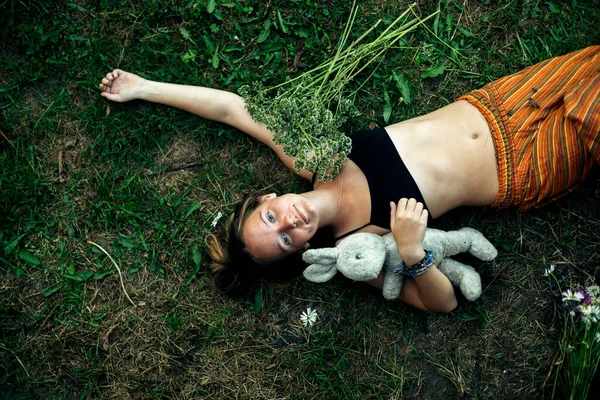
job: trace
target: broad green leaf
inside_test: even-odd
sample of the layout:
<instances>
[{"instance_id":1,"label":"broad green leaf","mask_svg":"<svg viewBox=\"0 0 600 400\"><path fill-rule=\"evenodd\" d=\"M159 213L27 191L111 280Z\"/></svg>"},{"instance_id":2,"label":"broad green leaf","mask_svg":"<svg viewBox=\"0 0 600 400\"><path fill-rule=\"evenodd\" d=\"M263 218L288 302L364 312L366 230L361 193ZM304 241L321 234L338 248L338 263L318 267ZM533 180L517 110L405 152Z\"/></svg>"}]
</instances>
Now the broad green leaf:
<instances>
[{"instance_id":1,"label":"broad green leaf","mask_svg":"<svg viewBox=\"0 0 600 400\"><path fill-rule=\"evenodd\" d=\"M207 48L210 52L213 52L215 49L215 45L207 35L205 35L204 34L203 39Z\"/></svg>"},{"instance_id":2,"label":"broad green leaf","mask_svg":"<svg viewBox=\"0 0 600 400\"><path fill-rule=\"evenodd\" d=\"M135 245L128 241L129 240L122 239L117 242L123 247L131 249L136 247L135 246Z\"/></svg>"},{"instance_id":3,"label":"broad green leaf","mask_svg":"<svg viewBox=\"0 0 600 400\"><path fill-rule=\"evenodd\" d=\"M392 109L392 103L388 92L387 89L384 89L384 98L385 102L383 114L383 118L386 123L388 123L391 115Z\"/></svg>"},{"instance_id":4,"label":"broad green leaf","mask_svg":"<svg viewBox=\"0 0 600 400\"><path fill-rule=\"evenodd\" d=\"M185 54L181 56L183 62L187 64L188 63L191 61L195 61L196 55L197 54L196 50L190 49L185 53Z\"/></svg>"},{"instance_id":5,"label":"broad green leaf","mask_svg":"<svg viewBox=\"0 0 600 400\"><path fill-rule=\"evenodd\" d=\"M20 249L22 250L19 250L18 257L30 265L35 266L37 266L41 265L41 262L39 258L38 258L28 251L24 249Z\"/></svg>"},{"instance_id":6,"label":"broad green leaf","mask_svg":"<svg viewBox=\"0 0 600 400\"><path fill-rule=\"evenodd\" d=\"M434 78L440 75L446 70L446 67L443 63L442 65L434 66L427 69L421 76L421 78Z\"/></svg>"},{"instance_id":7,"label":"broad green leaf","mask_svg":"<svg viewBox=\"0 0 600 400\"><path fill-rule=\"evenodd\" d=\"M113 273L113 270L108 269L110 270L106 270L96 271L98 272L94 273L93 278L95 280L100 280Z\"/></svg>"},{"instance_id":8,"label":"broad green leaf","mask_svg":"<svg viewBox=\"0 0 600 400\"><path fill-rule=\"evenodd\" d=\"M458 25L457 27L460 32L464 35L468 37L472 37L474 36L472 32L466 28L461 25Z\"/></svg>"},{"instance_id":9,"label":"broad green leaf","mask_svg":"<svg viewBox=\"0 0 600 400\"><path fill-rule=\"evenodd\" d=\"M401 94L401 101L408 105L409 104L411 103L411 98L410 89L408 83L404 74L399 74L401 75L395 74L397 73L393 71L393 77L396 83L396 85Z\"/></svg>"},{"instance_id":10,"label":"broad green leaf","mask_svg":"<svg viewBox=\"0 0 600 400\"><path fill-rule=\"evenodd\" d=\"M189 285L193 280L196 276L200 269L202 258L202 256L196 244L193 248L192 251L193 255L193 259L195 266L186 283Z\"/></svg>"},{"instance_id":11,"label":"broad green leaf","mask_svg":"<svg viewBox=\"0 0 600 400\"><path fill-rule=\"evenodd\" d=\"M433 30L436 35L439 35L439 30L440 18L440 14L437 14L437 15L434 20L433 26Z\"/></svg>"},{"instance_id":12,"label":"broad green leaf","mask_svg":"<svg viewBox=\"0 0 600 400\"><path fill-rule=\"evenodd\" d=\"M185 216L185 220L186 219L194 212L200 208L200 203L193 201L189 207L187 212Z\"/></svg>"},{"instance_id":13,"label":"broad green leaf","mask_svg":"<svg viewBox=\"0 0 600 400\"><path fill-rule=\"evenodd\" d=\"M209 0L208 4L207 5L207 11L210 15L211 14L214 12L216 5L216 0Z\"/></svg>"},{"instance_id":14,"label":"broad green leaf","mask_svg":"<svg viewBox=\"0 0 600 400\"><path fill-rule=\"evenodd\" d=\"M287 26L283 20L283 19L279 10L277 10L277 12L280 28L285 34L289 33L289 28L288 30Z\"/></svg>"},{"instance_id":15,"label":"broad green leaf","mask_svg":"<svg viewBox=\"0 0 600 400\"><path fill-rule=\"evenodd\" d=\"M96 314L93 317L94 320L98 321L104 318L107 314L106 312L100 312Z\"/></svg>"},{"instance_id":16,"label":"broad green leaf","mask_svg":"<svg viewBox=\"0 0 600 400\"><path fill-rule=\"evenodd\" d=\"M454 24L453 23L452 15L451 14L447 14L446 17L446 24L445 28L449 39L450 39L451 35L452 28Z\"/></svg>"},{"instance_id":17,"label":"broad green leaf","mask_svg":"<svg viewBox=\"0 0 600 400\"><path fill-rule=\"evenodd\" d=\"M303 38L308 38L309 36L309 32L303 29L299 29L294 32L300 37Z\"/></svg>"},{"instance_id":18,"label":"broad green leaf","mask_svg":"<svg viewBox=\"0 0 600 400\"><path fill-rule=\"evenodd\" d=\"M202 260L202 256L197 246L194 246L193 251L193 260L195 264L199 266L200 265Z\"/></svg>"},{"instance_id":19,"label":"broad green leaf","mask_svg":"<svg viewBox=\"0 0 600 400\"><path fill-rule=\"evenodd\" d=\"M218 54L216 51L213 55L212 60L211 58L211 63L214 69L217 69L219 65L219 59Z\"/></svg>"},{"instance_id":20,"label":"broad green leaf","mask_svg":"<svg viewBox=\"0 0 600 400\"><path fill-rule=\"evenodd\" d=\"M62 288L64 286L61 284L58 284L54 285L45 289L41 294L44 297L48 297L50 296Z\"/></svg>"},{"instance_id":21,"label":"broad green leaf","mask_svg":"<svg viewBox=\"0 0 600 400\"><path fill-rule=\"evenodd\" d=\"M187 40L196 45L196 44L191 37L190 33L185 28L181 27L180 28L180 32L183 37Z\"/></svg>"},{"instance_id":22,"label":"broad green leaf","mask_svg":"<svg viewBox=\"0 0 600 400\"><path fill-rule=\"evenodd\" d=\"M84 271L84 272L76 274L68 274L64 275L65 278L79 282L83 282L88 280L93 274L94 276L94 272L90 270L89 270Z\"/></svg>"},{"instance_id":23,"label":"broad green leaf","mask_svg":"<svg viewBox=\"0 0 600 400\"><path fill-rule=\"evenodd\" d=\"M242 51L243 51L243 48L238 46L227 46L222 49L222 52Z\"/></svg>"},{"instance_id":24,"label":"broad green leaf","mask_svg":"<svg viewBox=\"0 0 600 400\"><path fill-rule=\"evenodd\" d=\"M270 33L270 30L266 29L264 29L259 35L257 39L257 43L261 43L265 41L268 37Z\"/></svg>"},{"instance_id":25,"label":"broad green leaf","mask_svg":"<svg viewBox=\"0 0 600 400\"><path fill-rule=\"evenodd\" d=\"M6 246L5 245L4 251L6 255L11 254L12 252L18 244L19 242L26 234L23 234L15 239Z\"/></svg>"}]
</instances>

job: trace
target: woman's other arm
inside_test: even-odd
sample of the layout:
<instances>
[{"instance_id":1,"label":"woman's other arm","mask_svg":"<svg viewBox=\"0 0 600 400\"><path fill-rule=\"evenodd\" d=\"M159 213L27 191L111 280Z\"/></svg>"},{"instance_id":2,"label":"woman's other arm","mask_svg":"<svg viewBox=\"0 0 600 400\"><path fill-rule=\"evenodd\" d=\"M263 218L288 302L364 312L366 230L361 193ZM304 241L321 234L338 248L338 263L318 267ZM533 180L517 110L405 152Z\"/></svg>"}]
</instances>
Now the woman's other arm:
<instances>
[{"instance_id":1,"label":"woman's other arm","mask_svg":"<svg viewBox=\"0 0 600 400\"><path fill-rule=\"evenodd\" d=\"M102 91L101 95L110 100L118 102L124 102L139 99L170 106L184 110L201 117L230 125L242 131L265 144L275 151L278 156L289 169L307 179L311 179L313 175L304 170L298 173L293 164L294 158L284 154L283 146L274 144L274 133L252 118L246 108L244 100L236 94L226 91L196 86L191 86L165 83L147 80L136 75L118 69L106 75L99 87Z\"/></svg>"},{"instance_id":2,"label":"woman's other arm","mask_svg":"<svg viewBox=\"0 0 600 400\"><path fill-rule=\"evenodd\" d=\"M391 203L391 229L399 251L406 265L413 265L419 262L425 255L422 244L427 224L428 212L423 208L423 204L418 202L414 199L399 199L398 205ZM457 302L452 285L446 276L434 266L426 272L411 279L405 279L399 299L425 311L450 312L456 307ZM382 278L379 277L380 282L370 282L374 285L383 284Z\"/></svg>"}]
</instances>

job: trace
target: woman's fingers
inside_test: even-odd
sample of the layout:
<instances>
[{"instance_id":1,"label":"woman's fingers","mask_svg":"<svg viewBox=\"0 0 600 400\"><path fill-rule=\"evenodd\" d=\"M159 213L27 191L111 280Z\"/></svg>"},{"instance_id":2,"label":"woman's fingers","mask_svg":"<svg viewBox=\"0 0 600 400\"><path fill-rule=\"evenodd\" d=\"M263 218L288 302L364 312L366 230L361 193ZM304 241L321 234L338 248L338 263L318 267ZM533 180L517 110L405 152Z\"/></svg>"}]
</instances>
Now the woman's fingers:
<instances>
[{"instance_id":1,"label":"woman's fingers","mask_svg":"<svg viewBox=\"0 0 600 400\"><path fill-rule=\"evenodd\" d=\"M424 207L423 203L414 201L416 202L414 210L415 210L415 212L419 214L423 212Z\"/></svg>"},{"instance_id":2,"label":"woman's fingers","mask_svg":"<svg viewBox=\"0 0 600 400\"><path fill-rule=\"evenodd\" d=\"M405 211L407 207L408 199L404 198L401 198L398 202L397 210L400 211Z\"/></svg>"},{"instance_id":3,"label":"woman's fingers","mask_svg":"<svg viewBox=\"0 0 600 400\"><path fill-rule=\"evenodd\" d=\"M413 198L409 199L405 198L401 198L398 202L396 209L396 213L399 217L405 213L413 213L417 215L421 215L423 211L425 211L423 203L419 202Z\"/></svg>"},{"instance_id":4,"label":"woman's fingers","mask_svg":"<svg viewBox=\"0 0 600 400\"><path fill-rule=\"evenodd\" d=\"M395 223L396 215L396 209L397 207L395 203L394 202L390 202L390 227L393 229Z\"/></svg>"}]
</instances>

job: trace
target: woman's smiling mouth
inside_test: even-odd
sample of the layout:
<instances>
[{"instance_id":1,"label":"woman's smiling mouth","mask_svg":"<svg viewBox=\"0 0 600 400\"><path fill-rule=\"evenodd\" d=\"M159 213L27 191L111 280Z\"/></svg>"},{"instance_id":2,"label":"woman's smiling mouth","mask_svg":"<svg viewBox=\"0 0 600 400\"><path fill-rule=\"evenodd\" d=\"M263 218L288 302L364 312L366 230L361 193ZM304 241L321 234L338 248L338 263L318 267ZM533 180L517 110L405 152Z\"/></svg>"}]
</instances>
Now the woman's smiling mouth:
<instances>
[{"instance_id":1,"label":"woman's smiling mouth","mask_svg":"<svg viewBox=\"0 0 600 400\"><path fill-rule=\"evenodd\" d=\"M294 204L293 207L299 219L302 220L305 225L308 223L307 219L303 213L302 214Z\"/></svg>"}]
</instances>

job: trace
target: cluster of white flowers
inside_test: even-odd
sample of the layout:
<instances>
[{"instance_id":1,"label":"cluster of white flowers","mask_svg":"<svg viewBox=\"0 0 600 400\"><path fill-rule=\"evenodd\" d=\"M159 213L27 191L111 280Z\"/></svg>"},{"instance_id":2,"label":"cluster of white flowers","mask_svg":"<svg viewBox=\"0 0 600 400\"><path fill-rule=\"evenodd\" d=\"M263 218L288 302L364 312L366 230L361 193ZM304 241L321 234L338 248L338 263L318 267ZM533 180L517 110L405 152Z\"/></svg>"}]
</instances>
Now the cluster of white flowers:
<instances>
[{"instance_id":1,"label":"cluster of white flowers","mask_svg":"<svg viewBox=\"0 0 600 400\"><path fill-rule=\"evenodd\" d=\"M254 120L264 123L266 127L274 133L275 144L283 145L284 154L295 158L294 167L299 171L304 169L312 173L316 173L319 180L330 180L338 174L351 149L351 140L339 129L348 117L358 116L358 112L354 106L352 101L339 96L337 101L328 100L331 93L341 93L343 86L329 85L322 89L308 76L296 82L279 91L275 97L268 94L269 89L258 84L242 86L237 92L245 99L246 107Z\"/></svg>"},{"instance_id":2,"label":"cluster of white flowers","mask_svg":"<svg viewBox=\"0 0 600 400\"><path fill-rule=\"evenodd\" d=\"M581 320L587 325L600 321L600 296L597 295L600 293L600 287L596 285L592 285L583 290L573 291L569 289L562 293L564 306L570 309L569 314L574 317L581 317Z\"/></svg>"},{"instance_id":3,"label":"cluster of white flowers","mask_svg":"<svg viewBox=\"0 0 600 400\"><path fill-rule=\"evenodd\" d=\"M561 377L561 386L566 398L575 399L588 398L587 394L596 371L596 367L600 362L600 304L600 288L595 285L583 289L573 290L569 289L562 293L562 307L568 314L560 346L561 350L561 360L558 372Z\"/></svg>"}]
</instances>

